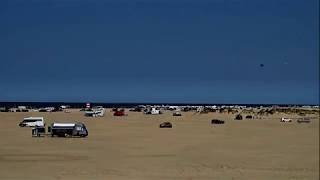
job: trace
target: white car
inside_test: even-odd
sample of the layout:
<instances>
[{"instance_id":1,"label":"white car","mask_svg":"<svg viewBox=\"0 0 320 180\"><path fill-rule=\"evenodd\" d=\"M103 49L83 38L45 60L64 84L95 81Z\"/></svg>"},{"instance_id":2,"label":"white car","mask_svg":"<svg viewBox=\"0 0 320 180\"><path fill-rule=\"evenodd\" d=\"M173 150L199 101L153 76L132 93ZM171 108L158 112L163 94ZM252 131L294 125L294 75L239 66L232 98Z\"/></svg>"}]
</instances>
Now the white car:
<instances>
[{"instance_id":1,"label":"white car","mask_svg":"<svg viewBox=\"0 0 320 180\"><path fill-rule=\"evenodd\" d=\"M286 118L282 117L280 121L281 122L292 122L292 119L288 118Z\"/></svg>"},{"instance_id":2,"label":"white car","mask_svg":"<svg viewBox=\"0 0 320 180\"><path fill-rule=\"evenodd\" d=\"M22 122L19 123L19 126L22 127L37 127L35 126L41 127L45 126L44 118L42 117L26 117L28 118L24 118Z\"/></svg>"},{"instance_id":3,"label":"white car","mask_svg":"<svg viewBox=\"0 0 320 180\"><path fill-rule=\"evenodd\" d=\"M91 108L93 109L89 109L85 111L85 116L92 117L103 117L105 112L105 110L102 106L98 106L96 107Z\"/></svg>"}]
</instances>

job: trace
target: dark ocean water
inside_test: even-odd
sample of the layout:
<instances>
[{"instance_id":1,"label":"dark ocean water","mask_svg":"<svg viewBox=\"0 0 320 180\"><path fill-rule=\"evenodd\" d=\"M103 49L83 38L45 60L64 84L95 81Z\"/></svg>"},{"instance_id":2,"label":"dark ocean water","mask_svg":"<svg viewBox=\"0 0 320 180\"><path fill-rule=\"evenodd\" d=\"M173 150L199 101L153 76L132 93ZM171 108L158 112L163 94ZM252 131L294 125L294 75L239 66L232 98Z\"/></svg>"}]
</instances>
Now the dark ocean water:
<instances>
[{"instance_id":1,"label":"dark ocean water","mask_svg":"<svg viewBox=\"0 0 320 180\"><path fill-rule=\"evenodd\" d=\"M273 106L275 105L283 107L294 106L302 106L306 104L204 104L198 103L200 104L190 103L191 104L183 103L150 103L142 102L140 103L90 103L92 107L93 106L102 106L106 108L121 107L125 108L129 108L134 107L140 105L162 105L183 106L188 106L186 105L193 106L214 106L212 105L220 106L224 106L222 105L228 106L235 105L251 107L258 107L262 106L267 107ZM0 102L0 107L8 107L8 108L20 106L24 106L37 108L46 107L58 107L62 105L68 105L72 108L83 108L86 106L86 102Z\"/></svg>"}]
</instances>

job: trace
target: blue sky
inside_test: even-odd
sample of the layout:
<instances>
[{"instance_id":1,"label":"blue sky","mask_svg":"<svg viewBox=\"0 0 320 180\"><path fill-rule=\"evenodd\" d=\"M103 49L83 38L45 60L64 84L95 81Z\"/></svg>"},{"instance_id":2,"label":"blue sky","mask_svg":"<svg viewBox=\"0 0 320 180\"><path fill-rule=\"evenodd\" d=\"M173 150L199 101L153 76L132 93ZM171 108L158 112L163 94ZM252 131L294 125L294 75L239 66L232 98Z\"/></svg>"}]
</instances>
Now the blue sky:
<instances>
[{"instance_id":1,"label":"blue sky","mask_svg":"<svg viewBox=\"0 0 320 180\"><path fill-rule=\"evenodd\" d=\"M232 0L228 1L220 0L187 1L177 0L108 1L96 0L11 0L0 3L0 78L0 101L62 101L135 102L225 103L306 103L319 104L319 2L315 0L304 1L300 0Z\"/></svg>"}]
</instances>

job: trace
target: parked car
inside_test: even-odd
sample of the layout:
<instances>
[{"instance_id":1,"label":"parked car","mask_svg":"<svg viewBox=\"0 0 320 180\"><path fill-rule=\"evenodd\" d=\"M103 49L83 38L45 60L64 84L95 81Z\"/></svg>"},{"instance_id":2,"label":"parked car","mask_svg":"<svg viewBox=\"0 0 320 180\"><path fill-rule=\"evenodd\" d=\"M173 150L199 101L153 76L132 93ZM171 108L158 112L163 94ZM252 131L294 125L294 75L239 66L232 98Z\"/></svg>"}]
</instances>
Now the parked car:
<instances>
[{"instance_id":1,"label":"parked car","mask_svg":"<svg viewBox=\"0 0 320 180\"><path fill-rule=\"evenodd\" d=\"M172 124L169 122L164 122L160 124L160 128L172 128Z\"/></svg>"},{"instance_id":2,"label":"parked car","mask_svg":"<svg viewBox=\"0 0 320 180\"><path fill-rule=\"evenodd\" d=\"M183 115L179 112L175 112L174 111L173 116L181 116Z\"/></svg>"},{"instance_id":3,"label":"parked car","mask_svg":"<svg viewBox=\"0 0 320 180\"><path fill-rule=\"evenodd\" d=\"M125 116L126 115L124 110L118 110L116 111L115 111L113 115L116 116Z\"/></svg>"},{"instance_id":4,"label":"parked car","mask_svg":"<svg viewBox=\"0 0 320 180\"><path fill-rule=\"evenodd\" d=\"M281 122L292 122L292 119L288 118L286 118L282 117L280 121Z\"/></svg>"},{"instance_id":5,"label":"parked car","mask_svg":"<svg viewBox=\"0 0 320 180\"><path fill-rule=\"evenodd\" d=\"M211 119L211 124L223 124L226 123L222 120L217 119L213 119L212 121Z\"/></svg>"},{"instance_id":6,"label":"parked car","mask_svg":"<svg viewBox=\"0 0 320 180\"><path fill-rule=\"evenodd\" d=\"M310 118L301 118L296 121L299 123L310 123L311 122Z\"/></svg>"}]
</instances>

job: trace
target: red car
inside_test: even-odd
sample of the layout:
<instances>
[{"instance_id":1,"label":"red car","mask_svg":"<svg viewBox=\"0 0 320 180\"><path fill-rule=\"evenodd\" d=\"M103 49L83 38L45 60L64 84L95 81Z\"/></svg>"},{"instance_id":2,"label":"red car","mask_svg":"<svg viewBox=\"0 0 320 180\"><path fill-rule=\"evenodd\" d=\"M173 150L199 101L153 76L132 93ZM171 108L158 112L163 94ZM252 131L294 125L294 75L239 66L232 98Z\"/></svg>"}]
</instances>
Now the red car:
<instances>
[{"instance_id":1,"label":"red car","mask_svg":"<svg viewBox=\"0 0 320 180\"><path fill-rule=\"evenodd\" d=\"M125 116L126 115L124 111L115 111L113 115L116 116Z\"/></svg>"}]
</instances>

